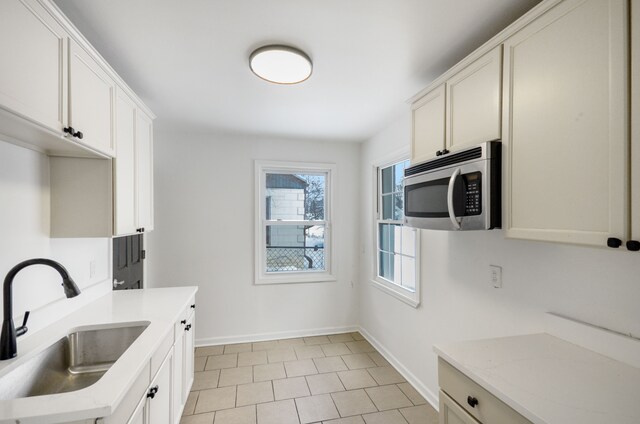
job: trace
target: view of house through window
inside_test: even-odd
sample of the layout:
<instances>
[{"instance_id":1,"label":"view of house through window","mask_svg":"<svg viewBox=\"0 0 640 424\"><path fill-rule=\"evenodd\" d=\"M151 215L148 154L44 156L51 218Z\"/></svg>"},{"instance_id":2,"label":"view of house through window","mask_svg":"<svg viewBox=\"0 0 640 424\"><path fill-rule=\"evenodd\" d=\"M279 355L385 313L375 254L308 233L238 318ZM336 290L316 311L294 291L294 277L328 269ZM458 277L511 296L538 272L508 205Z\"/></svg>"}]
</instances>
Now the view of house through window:
<instances>
[{"instance_id":1,"label":"view of house through window","mask_svg":"<svg viewBox=\"0 0 640 424\"><path fill-rule=\"evenodd\" d=\"M327 173L291 173L267 172L265 176L264 198L265 202L264 219L265 225L266 273L287 272L326 271L325 239L326 219L325 210Z\"/></svg>"},{"instance_id":2,"label":"view of house through window","mask_svg":"<svg viewBox=\"0 0 640 424\"><path fill-rule=\"evenodd\" d=\"M384 281L400 287L412 293L416 291L416 230L402 225L403 213L403 188L404 170L409 165L409 161L405 160L386 166L378 168L378 208L377 231L377 277Z\"/></svg>"}]
</instances>

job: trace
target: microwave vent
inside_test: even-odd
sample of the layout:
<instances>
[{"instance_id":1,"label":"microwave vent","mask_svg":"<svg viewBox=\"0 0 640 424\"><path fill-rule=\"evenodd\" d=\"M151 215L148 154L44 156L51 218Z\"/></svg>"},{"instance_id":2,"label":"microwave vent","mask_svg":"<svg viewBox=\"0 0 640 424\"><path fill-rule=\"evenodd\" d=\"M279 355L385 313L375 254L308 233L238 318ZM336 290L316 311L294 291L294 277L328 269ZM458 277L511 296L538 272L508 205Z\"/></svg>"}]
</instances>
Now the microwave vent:
<instances>
[{"instance_id":1,"label":"microwave vent","mask_svg":"<svg viewBox=\"0 0 640 424\"><path fill-rule=\"evenodd\" d=\"M482 158L482 147L475 147L475 148L456 153L448 154L442 157L418 164L410 167L405 170L405 177L413 175L430 170L450 166L448 165L453 165L471 160Z\"/></svg>"}]
</instances>

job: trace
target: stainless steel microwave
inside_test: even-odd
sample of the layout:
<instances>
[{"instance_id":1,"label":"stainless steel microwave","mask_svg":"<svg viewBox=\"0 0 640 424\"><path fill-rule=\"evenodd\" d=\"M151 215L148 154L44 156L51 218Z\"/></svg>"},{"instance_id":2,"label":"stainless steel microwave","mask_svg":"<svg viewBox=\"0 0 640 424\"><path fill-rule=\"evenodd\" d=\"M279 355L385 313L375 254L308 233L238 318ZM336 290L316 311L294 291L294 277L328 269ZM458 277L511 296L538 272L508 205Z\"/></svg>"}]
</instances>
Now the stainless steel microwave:
<instances>
[{"instance_id":1,"label":"stainless steel microwave","mask_svg":"<svg viewBox=\"0 0 640 424\"><path fill-rule=\"evenodd\" d=\"M501 227L501 145L500 141L483 142L476 146L453 152L413 165L405 170L404 189L404 223L410 227L439 230L486 230Z\"/></svg>"}]
</instances>

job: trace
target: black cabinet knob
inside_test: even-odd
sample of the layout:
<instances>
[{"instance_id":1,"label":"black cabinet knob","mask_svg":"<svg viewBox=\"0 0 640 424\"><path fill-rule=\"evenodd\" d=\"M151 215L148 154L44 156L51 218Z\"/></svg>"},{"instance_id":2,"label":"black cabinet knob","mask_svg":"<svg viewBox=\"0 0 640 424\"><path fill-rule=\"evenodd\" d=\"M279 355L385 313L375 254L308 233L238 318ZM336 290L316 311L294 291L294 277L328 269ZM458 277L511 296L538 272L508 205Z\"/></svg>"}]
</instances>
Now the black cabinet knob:
<instances>
[{"instance_id":1,"label":"black cabinet knob","mask_svg":"<svg viewBox=\"0 0 640 424\"><path fill-rule=\"evenodd\" d=\"M66 127L64 128L63 129L64 133L66 133L73 136L75 132L76 131L72 128L74 127Z\"/></svg>"},{"instance_id":2,"label":"black cabinet knob","mask_svg":"<svg viewBox=\"0 0 640 424\"><path fill-rule=\"evenodd\" d=\"M179 322L183 325L185 325L187 321L186 320L182 320Z\"/></svg>"},{"instance_id":3,"label":"black cabinet knob","mask_svg":"<svg viewBox=\"0 0 640 424\"><path fill-rule=\"evenodd\" d=\"M640 251L640 241L634 240L629 240L628 242L627 240L626 246L629 251Z\"/></svg>"},{"instance_id":4,"label":"black cabinet knob","mask_svg":"<svg viewBox=\"0 0 640 424\"><path fill-rule=\"evenodd\" d=\"M83 139L83 133L80 131L73 133L73 136L78 138L79 139Z\"/></svg>"},{"instance_id":5,"label":"black cabinet knob","mask_svg":"<svg viewBox=\"0 0 640 424\"><path fill-rule=\"evenodd\" d=\"M190 307L193 309L195 309L196 305L194 304L193 303Z\"/></svg>"},{"instance_id":6,"label":"black cabinet knob","mask_svg":"<svg viewBox=\"0 0 640 424\"><path fill-rule=\"evenodd\" d=\"M192 326L190 323L189 325L188 325L185 327L185 331L190 331L190 330Z\"/></svg>"},{"instance_id":7,"label":"black cabinet knob","mask_svg":"<svg viewBox=\"0 0 640 424\"><path fill-rule=\"evenodd\" d=\"M147 398L149 398L153 399L158 392L159 390L159 386L157 385L155 386L150 388L147 394Z\"/></svg>"},{"instance_id":8,"label":"black cabinet knob","mask_svg":"<svg viewBox=\"0 0 640 424\"><path fill-rule=\"evenodd\" d=\"M478 404L479 403L476 397L468 396L467 399L467 403L473 408L475 408Z\"/></svg>"},{"instance_id":9,"label":"black cabinet knob","mask_svg":"<svg viewBox=\"0 0 640 424\"><path fill-rule=\"evenodd\" d=\"M442 151L440 151L440 150L436 152L436 156L441 156L443 154Z\"/></svg>"},{"instance_id":10,"label":"black cabinet knob","mask_svg":"<svg viewBox=\"0 0 640 424\"><path fill-rule=\"evenodd\" d=\"M621 240L617 238L610 237L607 241L607 246L611 248L619 248L622 244L622 240Z\"/></svg>"},{"instance_id":11,"label":"black cabinet knob","mask_svg":"<svg viewBox=\"0 0 640 424\"><path fill-rule=\"evenodd\" d=\"M443 155L446 154L450 153L450 151L446 149L443 149L441 152Z\"/></svg>"}]
</instances>

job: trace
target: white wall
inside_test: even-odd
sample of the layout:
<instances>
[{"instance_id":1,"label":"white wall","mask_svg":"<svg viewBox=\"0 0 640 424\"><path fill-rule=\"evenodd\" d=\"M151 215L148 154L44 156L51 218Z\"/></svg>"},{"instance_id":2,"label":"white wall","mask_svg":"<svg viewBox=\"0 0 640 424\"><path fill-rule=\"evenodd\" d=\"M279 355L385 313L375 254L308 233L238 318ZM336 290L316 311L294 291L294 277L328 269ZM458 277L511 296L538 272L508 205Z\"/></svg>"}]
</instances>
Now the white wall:
<instances>
[{"instance_id":1,"label":"white wall","mask_svg":"<svg viewBox=\"0 0 640 424\"><path fill-rule=\"evenodd\" d=\"M200 289L197 296L197 344L209 344L299 335L351 328L358 323L354 287L358 276L357 223L359 215L359 144L269 139L252 136L198 135L176 133L156 128L154 149L155 183L155 230L147 235L147 286L199 285ZM255 159L337 163L335 237L338 277L336 282L270 285L254 286L254 163Z\"/></svg>"},{"instance_id":2,"label":"white wall","mask_svg":"<svg viewBox=\"0 0 640 424\"><path fill-rule=\"evenodd\" d=\"M48 323L56 315L68 313L88 300L87 288L108 279L110 263L109 256L109 239L49 239L49 162L48 157L37 152L0 141L0 277L3 281L6 274L14 265L24 260L39 257L51 258L63 264L83 293L75 299L65 299L59 274L51 268L44 266L33 266L25 269L16 276L13 286L14 317L20 317L26 309L32 312L29 324L30 334ZM89 263L95 261L95 274L91 279ZM52 304L62 299L60 308Z\"/></svg>"},{"instance_id":3,"label":"white wall","mask_svg":"<svg viewBox=\"0 0 640 424\"><path fill-rule=\"evenodd\" d=\"M457 233L421 230L422 303L417 310L373 287L370 282L373 271L373 223L371 179L373 163L390 152L405 147L409 141L410 117L406 114L362 146L361 186L365 188L361 200L361 246L363 253L359 286L360 308L360 323L364 333L395 358L396 362L417 387L434 403L438 392L436 357L432 349L433 345L441 342L542 332L544 312L552 311L640 338L640 254L622 250L587 248L565 245L504 239L502 230ZM488 283L490 264L503 266L503 289L493 289Z\"/></svg>"}]
</instances>

